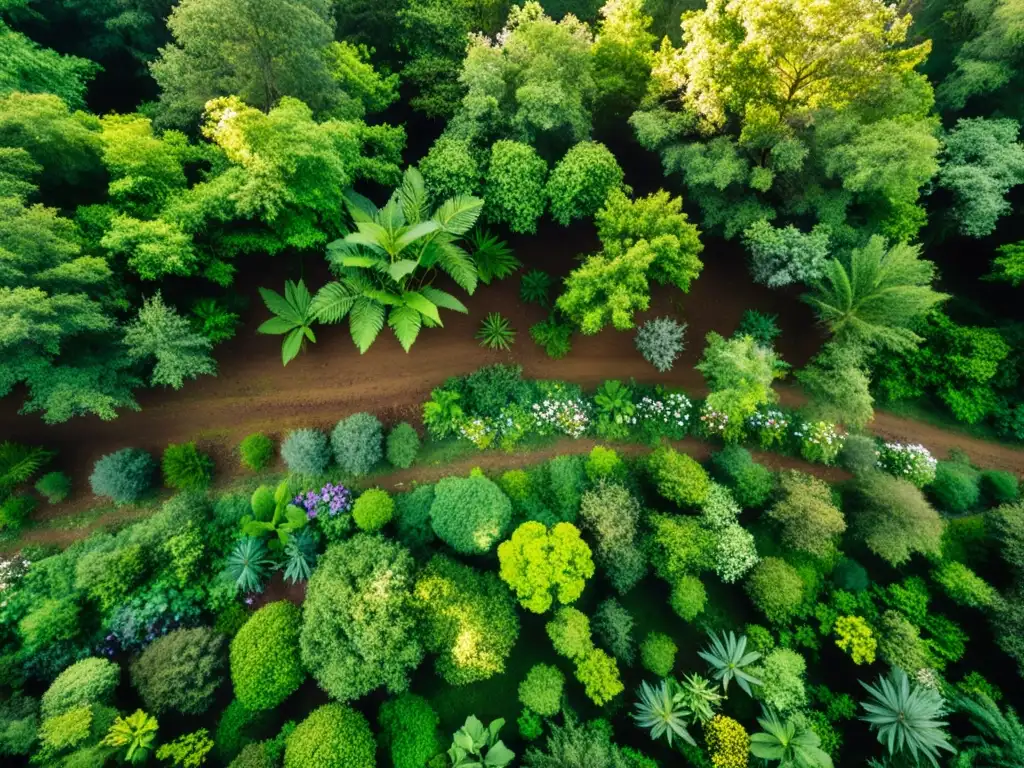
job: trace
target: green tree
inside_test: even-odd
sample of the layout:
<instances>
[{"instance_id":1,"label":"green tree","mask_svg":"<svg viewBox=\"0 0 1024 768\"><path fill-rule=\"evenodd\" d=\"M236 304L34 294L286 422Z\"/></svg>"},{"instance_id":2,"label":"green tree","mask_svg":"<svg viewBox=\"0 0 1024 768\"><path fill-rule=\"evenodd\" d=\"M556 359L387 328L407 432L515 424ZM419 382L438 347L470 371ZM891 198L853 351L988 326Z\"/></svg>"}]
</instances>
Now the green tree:
<instances>
[{"instance_id":1,"label":"green tree","mask_svg":"<svg viewBox=\"0 0 1024 768\"><path fill-rule=\"evenodd\" d=\"M197 715L206 712L212 705L217 690L224 678L226 660L224 637L211 628L200 627L193 629L177 629L155 640L136 658L131 667L132 682L148 709L157 714L169 712Z\"/></svg>"},{"instance_id":2,"label":"green tree","mask_svg":"<svg viewBox=\"0 0 1024 768\"><path fill-rule=\"evenodd\" d=\"M781 527L781 542L787 547L821 557L827 556L835 550L836 539L846 530L846 523L841 511L834 505L830 486L826 482L793 470L780 472L778 485L779 491L778 501L766 512L768 517Z\"/></svg>"},{"instance_id":3,"label":"green tree","mask_svg":"<svg viewBox=\"0 0 1024 768\"><path fill-rule=\"evenodd\" d=\"M776 402L779 397L772 388L772 382L784 374L784 365L774 351L757 343L751 336L742 336L726 339L716 332L711 332L706 336L707 344L700 363L695 366L703 375L710 391L706 401L706 407L725 414L728 420L723 434L728 439L735 439L743 434L745 420L756 411L759 406Z\"/></svg>"},{"instance_id":4,"label":"green tree","mask_svg":"<svg viewBox=\"0 0 1024 768\"><path fill-rule=\"evenodd\" d=\"M862 359L861 350L829 341L805 368L795 371L795 376L810 400L803 410L809 420L841 423L853 428L863 428L873 417L873 398L869 390L870 372Z\"/></svg>"},{"instance_id":5,"label":"green tree","mask_svg":"<svg viewBox=\"0 0 1024 768\"><path fill-rule=\"evenodd\" d=\"M656 38L650 31L652 19L646 12L645 4L640 0L608 0L600 10L601 21L598 26L593 49L595 90L595 113L606 118L625 117L636 108L645 93L653 59L653 49Z\"/></svg>"},{"instance_id":6,"label":"green tree","mask_svg":"<svg viewBox=\"0 0 1024 768\"><path fill-rule=\"evenodd\" d=\"M297 689L306 676L299 654L299 637L301 618L300 610L286 600L267 604L250 617L231 641L230 650L230 669L236 697L241 704L253 712L275 708Z\"/></svg>"},{"instance_id":7,"label":"green tree","mask_svg":"<svg viewBox=\"0 0 1024 768\"><path fill-rule=\"evenodd\" d=\"M624 174L615 157L605 145L597 142L583 141L572 146L554 167L548 180L546 190L550 202L552 218L567 227L572 220L594 216L615 190L620 189L624 178Z\"/></svg>"},{"instance_id":8,"label":"green tree","mask_svg":"<svg viewBox=\"0 0 1024 768\"><path fill-rule=\"evenodd\" d=\"M362 768L375 765L376 746L371 728L363 715L350 707L332 702L317 708L295 728L287 738L284 756L284 768Z\"/></svg>"},{"instance_id":9,"label":"green tree","mask_svg":"<svg viewBox=\"0 0 1024 768\"><path fill-rule=\"evenodd\" d=\"M561 605L572 604L582 593L587 579L594 575L594 567L589 546L581 539L578 528L562 521L548 530L544 524L529 520L518 527L509 540L499 545L500 576L516 594L523 606L534 613L543 613L550 609L556 600Z\"/></svg>"},{"instance_id":10,"label":"green tree","mask_svg":"<svg viewBox=\"0 0 1024 768\"><path fill-rule=\"evenodd\" d=\"M548 165L529 144L509 140L499 140L492 144L484 189L484 214L489 221L507 224L511 232L535 233L538 219L543 215L547 202L545 185L548 173Z\"/></svg>"},{"instance_id":11,"label":"green tree","mask_svg":"<svg viewBox=\"0 0 1024 768\"><path fill-rule=\"evenodd\" d=\"M833 764L831 757L822 748L821 739L813 729L794 719L782 719L774 710L766 709L762 717L758 718L758 723L764 731L751 736L751 754L765 760L778 761L780 768L832 768Z\"/></svg>"},{"instance_id":12,"label":"green tree","mask_svg":"<svg viewBox=\"0 0 1024 768\"><path fill-rule=\"evenodd\" d=\"M150 381L153 386L161 385L179 389L183 386L185 379L194 379L201 375L216 375L216 365L209 353L213 345L208 338L194 331L190 323L173 308L164 303L159 291L144 302L134 321L125 328L124 342L130 359L142 360L156 359Z\"/></svg>"},{"instance_id":13,"label":"green tree","mask_svg":"<svg viewBox=\"0 0 1024 768\"><path fill-rule=\"evenodd\" d=\"M61 55L50 49L40 46L24 35L11 29L6 23L0 20L0 95L12 92L54 94L75 109L83 106L86 86L98 70L97 64L77 56Z\"/></svg>"},{"instance_id":14,"label":"green tree","mask_svg":"<svg viewBox=\"0 0 1024 768\"><path fill-rule=\"evenodd\" d=\"M851 526L855 536L865 542L870 550L895 566L905 563L915 552L927 555L937 555L940 551L944 521L928 503L919 489L909 482L880 472L866 472L856 479L852 488L853 513Z\"/></svg>"}]
</instances>

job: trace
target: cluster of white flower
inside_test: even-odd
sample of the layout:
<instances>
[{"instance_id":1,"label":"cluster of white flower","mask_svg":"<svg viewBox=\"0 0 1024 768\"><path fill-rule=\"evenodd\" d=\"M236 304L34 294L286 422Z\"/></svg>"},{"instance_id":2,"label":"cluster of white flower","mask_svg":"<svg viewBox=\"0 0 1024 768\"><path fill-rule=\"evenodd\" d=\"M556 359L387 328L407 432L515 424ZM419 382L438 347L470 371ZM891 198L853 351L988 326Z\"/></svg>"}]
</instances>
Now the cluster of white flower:
<instances>
[{"instance_id":1,"label":"cluster of white flower","mask_svg":"<svg viewBox=\"0 0 1024 768\"><path fill-rule=\"evenodd\" d=\"M757 434L759 442L762 448L767 449L775 445L782 445L790 425L790 421L783 412L775 408L769 408L765 410L756 412L747 419L748 427Z\"/></svg>"},{"instance_id":2,"label":"cluster of white flower","mask_svg":"<svg viewBox=\"0 0 1024 768\"><path fill-rule=\"evenodd\" d=\"M800 442L801 454L804 459L830 465L834 463L845 441L845 435L839 433L835 424L823 421L818 421L802 425L794 430L793 434Z\"/></svg>"},{"instance_id":3,"label":"cluster of white flower","mask_svg":"<svg viewBox=\"0 0 1024 768\"><path fill-rule=\"evenodd\" d=\"M479 418L473 418L465 421L460 425L459 430L460 436L472 442L478 449L483 450L490 446L496 438L496 430L490 420Z\"/></svg>"},{"instance_id":4,"label":"cluster of white flower","mask_svg":"<svg viewBox=\"0 0 1024 768\"><path fill-rule=\"evenodd\" d=\"M759 562L753 535L736 522L716 531L716 546L715 571L724 583L735 583Z\"/></svg>"},{"instance_id":5,"label":"cluster of white flower","mask_svg":"<svg viewBox=\"0 0 1024 768\"><path fill-rule=\"evenodd\" d=\"M880 449L878 457L878 466L893 475L908 480L920 488L935 480L937 461L928 449L919 444L910 444L895 442L886 442Z\"/></svg>"},{"instance_id":6,"label":"cluster of white flower","mask_svg":"<svg viewBox=\"0 0 1024 768\"><path fill-rule=\"evenodd\" d=\"M718 411L705 404L700 417L704 433L710 436L719 435L725 432L728 426L729 416L724 412Z\"/></svg>"},{"instance_id":7,"label":"cluster of white flower","mask_svg":"<svg viewBox=\"0 0 1024 768\"><path fill-rule=\"evenodd\" d=\"M741 508L728 488L718 483L711 482L707 496L701 505L702 521L712 529L719 530L736 523L741 512Z\"/></svg>"},{"instance_id":8,"label":"cluster of white flower","mask_svg":"<svg viewBox=\"0 0 1024 768\"><path fill-rule=\"evenodd\" d=\"M537 421L538 431L542 434L550 434L561 433L573 438L582 437L590 427L590 417L587 403L580 398L570 398L568 399L546 399L542 402L533 404L533 414Z\"/></svg>"},{"instance_id":9,"label":"cluster of white flower","mask_svg":"<svg viewBox=\"0 0 1024 768\"><path fill-rule=\"evenodd\" d=\"M16 554L8 559L0 558L0 608L6 607L8 602L7 592L16 586L28 571L30 565L30 561L18 554Z\"/></svg>"},{"instance_id":10,"label":"cluster of white flower","mask_svg":"<svg viewBox=\"0 0 1024 768\"><path fill-rule=\"evenodd\" d=\"M648 421L679 428L685 429L689 424L692 407L691 401L683 393L667 393L658 398L644 395L636 405L636 421Z\"/></svg>"}]
</instances>

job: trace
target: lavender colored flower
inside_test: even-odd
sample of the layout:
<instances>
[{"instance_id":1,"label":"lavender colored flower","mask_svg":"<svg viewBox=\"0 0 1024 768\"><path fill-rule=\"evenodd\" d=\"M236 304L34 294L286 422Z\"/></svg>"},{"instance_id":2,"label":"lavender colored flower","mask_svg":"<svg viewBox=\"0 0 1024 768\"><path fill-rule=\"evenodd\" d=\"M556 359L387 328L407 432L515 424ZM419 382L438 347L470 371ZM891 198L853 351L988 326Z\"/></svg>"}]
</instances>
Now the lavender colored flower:
<instances>
[{"instance_id":1,"label":"lavender colored flower","mask_svg":"<svg viewBox=\"0 0 1024 768\"><path fill-rule=\"evenodd\" d=\"M351 491L343 485L331 483L327 483L320 490L311 490L299 494L293 499L293 503L306 511L307 518L311 520L321 515L334 517L341 513L346 513L351 510L353 502Z\"/></svg>"}]
</instances>

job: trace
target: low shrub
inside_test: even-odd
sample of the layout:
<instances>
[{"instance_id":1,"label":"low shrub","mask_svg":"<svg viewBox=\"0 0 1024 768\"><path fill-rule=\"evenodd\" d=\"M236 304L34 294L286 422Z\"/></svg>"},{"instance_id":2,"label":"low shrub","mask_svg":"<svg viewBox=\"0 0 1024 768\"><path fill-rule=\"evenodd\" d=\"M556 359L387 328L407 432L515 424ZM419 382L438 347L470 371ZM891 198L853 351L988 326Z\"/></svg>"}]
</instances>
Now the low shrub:
<instances>
[{"instance_id":1,"label":"low shrub","mask_svg":"<svg viewBox=\"0 0 1024 768\"><path fill-rule=\"evenodd\" d=\"M556 652L572 660L580 659L593 648L589 618L579 610L568 606L563 606L555 611L554 616L546 625L546 631Z\"/></svg>"},{"instance_id":2,"label":"low shrub","mask_svg":"<svg viewBox=\"0 0 1024 768\"><path fill-rule=\"evenodd\" d=\"M518 690L519 701L526 707L537 714L546 717L554 716L561 710L565 679L561 671L556 666L545 664L536 664L529 671L526 677L520 684Z\"/></svg>"},{"instance_id":3,"label":"low shrub","mask_svg":"<svg viewBox=\"0 0 1024 768\"><path fill-rule=\"evenodd\" d=\"M322 475L327 469L331 460L331 452L327 437L322 431L315 429L301 429L290 432L281 445L281 456L290 472L311 475Z\"/></svg>"},{"instance_id":4,"label":"low shrub","mask_svg":"<svg viewBox=\"0 0 1024 768\"><path fill-rule=\"evenodd\" d=\"M583 458L573 455L553 457L547 464L548 487L551 506L559 520L567 522L574 522L577 516L586 479Z\"/></svg>"},{"instance_id":5,"label":"low shrub","mask_svg":"<svg viewBox=\"0 0 1024 768\"><path fill-rule=\"evenodd\" d=\"M28 520L37 505L36 499L28 494L12 494L0 503L0 532L14 533L20 530Z\"/></svg>"},{"instance_id":6,"label":"low shrub","mask_svg":"<svg viewBox=\"0 0 1024 768\"><path fill-rule=\"evenodd\" d=\"M589 480L596 483L600 480L614 481L622 479L626 473L626 465L615 450L601 445L596 445L589 454L584 466L585 472Z\"/></svg>"},{"instance_id":7,"label":"low shrub","mask_svg":"<svg viewBox=\"0 0 1024 768\"><path fill-rule=\"evenodd\" d=\"M641 665L648 671L660 678L668 677L671 673L674 666L678 648L675 642L668 635L658 632L649 632L640 646Z\"/></svg>"},{"instance_id":8,"label":"low shrub","mask_svg":"<svg viewBox=\"0 0 1024 768\"><path fill-rule=\"evenodd\" d=\"M71 480L64 472L54 471L45 474L37 481L34 487L50 504L54 504L62 502L70 495L71 487Z\"/></svg>"},{"instance_id":9,"label":"low shrub","mask_svg":"<svg viewBox=\"0 0 1024 768\"><path fill-rule=\"evenodd\" d=\"M483 476L466 477L445 477L434 486L435 495L430 514L434 533L456 551L465 554L481 554L489 551L504 537L512 518L512 503L495 483Z\"/></svg>"},{"instance_id":10,"label":"low shrub","mask_svg":"<svg viewBox=\"0 0 1024 768\"><path fill-rule=\"evenodd\" d=\"M420 449L420 438L414 427L405 421L395 426L387 436L386 445L386 453L387 459L393 466L404 469L410 467L415 461Z\"/></svg>"},{"instance_id":11,"label":"low shrub","mask_svg":"<svg viewBox=\"0 0 1024 768\"><path fill-rule=\"evenodd\" d=\"M331 442L338 465L344 472L359 476L368 474L383 457L383 428L378 418L373 414L363 412L352 415L338 422L331 434Z\"/></svg>"},{"instance_id":12,"label":"low shrub","mask_svg":"<svg viewBox=\"0 0 1024 768\"><path fill-rule=\"evenodd\" d=\"M194 442L179 444L171 444L165 449L162 459L162 469L165 485L176 490L205 490L210 484L213 477L214 462L210 456L200 451Z\"/></svg>"},{"instance_id":13,"label":"low shrub","mask_svg":"<svg viewBox=\"0 0 1024 768\"><path fill-rule=\"evenodd\" d=\"M874 439L865 435L849 435L845 441L838 458L838 462L840 466L853 474L858 475L876 468L878 463L879 453Z\"/></svg>"},{"instance_id":14,"label":"low shrub","mask_svg":"<svg viewBox=\"0 0 1024 768\"><path fill-rule=\"evenodd\" d=\"M95 495L108 497L118 504L125 504L138 501L151 489L157 465L150 454L139 449L125 448L111 454L105 455L97 461L90 477L90 486Z\"/></svg>"},{"instance_id":15,"label":"low shrub","mask_svg":"<svg viewBox=\"0 0 1024 768\"><path fill-rule=\"evenodd\" d=\"M705 501L710 487L710 482L706 471L689 455L680 453L669 447L660 446L648 458L648 466L659 494L670 501L681 506L699 506Z\"/></svg>"},{"instance_id":16,"label":"low shrub","mask_svg":"<svg viewBox=\"0 0 1024 768\"><path fill-rule=\"evenodd\" d=\"M920 488L926 486L936 478L937 463L930 451L920 444L908 444L896 442L886 442L879 448L877 465L887 472L901 479L907 480Z\"/></svg>"},{"instance_id":17,"label":"low shrub","mask_svg":"<svg viewBox=\"0 0 1024 768\"><path fill-rule=\"evenodd\" d=\"M100 658L86 658L73 664L60 673L42 696L41 705L41 714L43 718L55 717L77 708L94 704L109 704L120 679L120 667L109 660Z\"/></svg>"},{"instance_id":18,"label":"low shrub","mask_svg":"<svg viewBox=\"0 0 1024 768\"><path fill-rule=\"evenodd\" d=\"M443 751L437 729L439 718L427 700L420 696L410 693L404 693L396 698L387 700L379 709L378 718L382 741L388 750L394 768L423 768L429 760Z\"/></svg>"},{"instance_id":19,"label":"low shrub","mask_svg":"<svg viewBox=\"0 0 1024 768\"><path fill-rule=\"evenodd\" d=\"M684 339L687 325L669 317L659 317L648 321L641 326L636 333L635 342L636 347L643 357L661 373L669 372L685 347Z\"/></svg>"},{"instance_id":20,"label":"low shrub","mask_svg":"<svg viewBox=\"0 0 1024 768\"><path fill-rule=\"evenodd\" d=\"M270 710L278 706L301 685L306 676L299 654L300 610L290 602L280 601L267 604L252 615L236 634L230 645L230 671L236 697L239 703L250 711Z\"/></svg>"},{"instance_id":21,"label":"low shrub","mask_svg":"<svg viewBox=\"0 0 1024 768\"><path fill-rule=\"evenodd\" d=\"M635 622L632 615L614 598L609 598L601 602L594 613L593 624L594 631L603 646L617 659L628 665L632 665L635 655L635 642L632 636L633 627Z\"/></svg>"},{"instance_id":22,"label":"low shrub","mask_svg":"<svg viewBox=\"0 0 1024 768\"><path fill-rule=\"evenodd\" d=\"M755 462L750 452L741 446L728 445L712 457L711 461L715 475L731 490L736 500L743 508L756 509L764 507L770 499L775 483L772 473L768 468Z\"/></svg>"},{"instance_id":23,"label":"low shrub","mask_svg":"<svg viewBox=\"0 0 1024 768\"><path fill-rule=\"evenodd\" d=\"M352 510L353 521L359 529L369 532L376 532L385 526L394 516L395 503L390 494L383 490L375 488L364 492L357 498Z\"/></svg>"},{"instance_id":24,"label":"low shrub","mask_svg":"<svg viewBox=\"0 0 1024 768\"><path fill-rule=\"evenodd\" d=\"M399 494L395 498L395 527L398 539L411 549L419 550L430 544L435 538L431 523L430 513L435 497L433 485L421 485L408 492Z\"/></svg>"},{"instance_id":25,"label":"low shrub","mask_svg":"<svg viewBox=\"0 0 1024 768\"><path fill-rule=\"evenodd\" d=\"M375 756L376 746L369 724L361 713L345 705L333 703L324 705L316 709L298 725L288 738L284 758L284 768L367 768L376 764Z\"/></svg>"},{"instance_id":26,"label":"low shrub","mask_svg":"<svg viewBox=\"0 0 1024 768\"><path fill-rule=\"evenodd\" d=\"M773 623L784 623L795 614L803 600L804 592L804 585L797 570L783 559L773 557L763 559L752 571L746 581L745 588L754 605Z\"/></svg>"},{"instance_id":27,"label":"low shrub","mask_svg":"<svg viewBox=\"0 0 1024 768\"><path fill-rule=\"evenodd\" d=\"M1014 501L1020 496L1020 487L1018 478L1010 472L998 470L986 470L981 472L980 481L981 492L985 504L989 506L996 506Z\"/></svg>"},{"instance_id":28,"label":"low shrub","mask_svg":"<svg viewBox=\"0 0 1024 768\"><path fill-rule=\"evenodd\" d=\"M224 764L231 763L234 758L249 745L257 741L270 727L272 713L269 711L253 712L247 709L237 700L232 700L220 717L214 736L216 751Z\"/></svg>"},{"instance_id":29,"label":"low shrub","mask_svg":"<svg viewBox=\"0 0 1024 768\"><path fill-rule=\"evenodd\" d=\"M684 575L673 581L669 604L679 617L688 622L693 622L705 609L707 602L707 595L705 587L698 577L691 575Z\"/></svg>"},{"instance_id":30,"label":"low shrub","mask_svg":"<svg viewBox=\"0 0 1024 768\"><path fill-rule=\"evenodd\" d=\"M968 607L981 608L990 608L999 600L999 595L995 588L990 585L964 564L956 562L944 562L933 573L934 579L954 602Z\"/></svg>"},{"instance_id":31,"label":"low shrub","mask_svg":"<svg viewBox=\"0 0 1024 768\"><path fill-rule=\"evenodd\" d=\"M929 494L941 510L954 514L962 514L970 511L979 505L981 493L980 486L981 475L978 471L965 462L957 461L940 461L937 466L935 476L928 489Z\"/></svg>"},{"instance_id":32,"label":"low shrub","mask_svg":"<svg viewBox=\"0 0 1024 768\"><path fill-rule=\"evenodd\" d=\"M262 433L254 433L245 437L239 445L239 453L242 466L254 472L259 472L266 468L272 463L274 454L274 443L270 437Z\"/></svg>"},{"instance_id":33,"label":"low shrub","mask_svg":"<svg viewBox=\"0 0 1024 768\"><path fill-rule=\"evenodd\" d=\"M132 683L138 691L148 712L157 716L169 712L196 715L206 712L212 704L217 690L223 680L225 663L224 637L209 628L202 627L194 629L178 629L159 638L147 647L131 666Z\"/></svg>"}]
</instances>

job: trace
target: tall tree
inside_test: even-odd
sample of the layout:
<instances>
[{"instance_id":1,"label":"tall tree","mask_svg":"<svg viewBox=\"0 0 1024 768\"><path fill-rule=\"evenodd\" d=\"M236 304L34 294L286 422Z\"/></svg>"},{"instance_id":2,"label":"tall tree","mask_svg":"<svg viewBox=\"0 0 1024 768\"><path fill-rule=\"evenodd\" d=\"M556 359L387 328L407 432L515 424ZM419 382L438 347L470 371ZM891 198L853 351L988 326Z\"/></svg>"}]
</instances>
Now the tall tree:
<instances>
[{"instance_id":1,"label":"tall tree","mask_svg":"<svg viewBox=\"0 0 1024 768\"><path fill-rule=\"evenodd\" d=\"M154 386L170 386L175 389L180 389L186 379L194 379L201 375L216 375L216 365L210 355L212 344L209 339L194 330L191 324L172 307L164 303L162 295L158 292L143 303L134 321L126 327L124 338L130 359L142 361L155 360L150 382Z\"/></svg>"},{"instance_id":2,"label":"tall tree","mask_svg":"<svg viewBox=\"0 0 1024 768\"><path fill-rule=\"evenodd\" d=\"M605 118L618 118L628 116L639 104L645 92L652 65L655 36L649 31L653 20L646 13L644 0L608 0L600 10L601 19L596 36L593 50L594 60L597 114Z\"/></svg>"},{"instance_id":3,"label":"tall tree","mask_svg":"<svg viewBox=\"0 0 1024 768\"><path fill-rule=\"evenodd\" d=\"M50 93L59 97L73 108L83 107L85 91L88 83L99 67L91 61L74 56L61 55L54 51L40 46L24 35L11 29L4 21L0 20L0 96L15 91L27 93Z\"/></svg>"}]
</instances>

